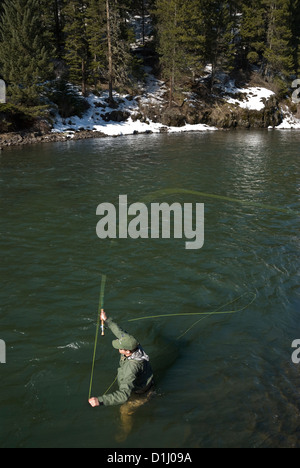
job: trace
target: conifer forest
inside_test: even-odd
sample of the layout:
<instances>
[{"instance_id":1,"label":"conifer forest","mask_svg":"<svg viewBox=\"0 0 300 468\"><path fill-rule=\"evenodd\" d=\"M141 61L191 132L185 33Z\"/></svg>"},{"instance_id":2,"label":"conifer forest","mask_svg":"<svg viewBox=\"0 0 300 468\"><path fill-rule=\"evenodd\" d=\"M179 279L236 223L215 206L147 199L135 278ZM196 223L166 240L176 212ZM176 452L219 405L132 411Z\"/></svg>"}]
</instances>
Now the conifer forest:
<instances>
[{"instance_id":1,"label":"conifer forest","mask_svg":"<svg viewBox=\"0 0 300 468\"><path fill-rule=\"evenodd\" d=\"M139 82L145 78L145 63L150 64L157 76L164 80L168 88L168 103L171 108L182 91L191 89L209 65L211 71L207 91L211 96L221 76L250 77L253 72L272 85L278 96L284 96L291 88L291 83L300 76L300 0L68 0L2 0L0 8L0 77L6 82L8 99L6 109L29 109L32 115L41 113L52 103L74 107L77 113L83 112L85 104L70 88L70 83L80 89L80 96L84 98L90 90L109 90L109 100L113 103L113 90L135 93ZM135 18L139 18L139 41L136 40ZM68 103L62 103L62 96L68 96Z\"/></svg>"}]
</instances>

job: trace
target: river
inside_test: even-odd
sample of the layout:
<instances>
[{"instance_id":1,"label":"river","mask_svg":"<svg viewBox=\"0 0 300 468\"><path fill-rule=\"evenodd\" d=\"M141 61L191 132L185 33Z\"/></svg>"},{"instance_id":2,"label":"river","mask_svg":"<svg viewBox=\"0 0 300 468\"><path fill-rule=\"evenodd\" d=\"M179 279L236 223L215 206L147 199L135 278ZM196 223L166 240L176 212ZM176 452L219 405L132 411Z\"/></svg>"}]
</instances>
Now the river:
<instances>
[{"instance_id":1,"label":"river","mask_svg":"<svg viewBox=\"0 0 300 468\"><path fill-rule=\"evenodd\" d=\"M221 131L192 134L147 135L39 145L8 149L0 154L1 227L0 234L1 264L0 337L6 344L6 364L0 364L1 379L0 396L1 414L0 447L131 447L172 448L215 447L300 447L300 365L292 362L292 341L300 339L299 318L299 170L300 133L273 131ZM102 274L106 274L105 307L107 314L138 338L151 358L156 380L155 395L132 415L125 431L119 407L92 409L87 403L90 379L100 286ZM185 239L99 239L96 234L96 206L105 202L118 205L119 195L127 195L130 203L138 202L153 192L168 189L183 189L201 192L203 196L173 192L156 201L205 204L205 244L200 250L186 250ZM93 387L93 396L102 395L115 378L119 358L111 343L113 337L107 329L105 337L99 337ZM239 311L233 314L215 314L194 317L188 314L217 311ZM169 314L186 314L131 322L133 318ZM207 195L233 198L233 202L212 198Z\"/></svg>"}]
</instances>

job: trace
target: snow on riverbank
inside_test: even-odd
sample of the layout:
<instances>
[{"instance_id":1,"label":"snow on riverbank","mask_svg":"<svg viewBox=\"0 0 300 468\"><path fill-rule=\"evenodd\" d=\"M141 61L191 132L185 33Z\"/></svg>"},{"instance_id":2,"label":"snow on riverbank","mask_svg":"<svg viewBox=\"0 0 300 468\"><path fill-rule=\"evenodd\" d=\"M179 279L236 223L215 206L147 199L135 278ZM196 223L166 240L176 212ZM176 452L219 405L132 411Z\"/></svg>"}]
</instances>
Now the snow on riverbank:
<instances>
[{"instance_id":1,"label":"snow on riverbank","mask_svg":"<svg viewBox=\"0 0 300 468\"><path fill-rule=\"evenodd\" d=\"M230 81L224 88L224 98L228 103L245 109L257 111L263 111L267 101L273 96L275 96L274 92L266 88L260 87L238 88L235 85L234 81ZM287 107L283 107L281 110L283 115L283 122L274 129L285 130L291 129L300 130L300 120L295 117ZM237 94L237 98L233 97Z\"/></svg>"},{"instance_id":2,"label":"snow on riverbank","mask_svg":"<svg viewBox=\"0 0 300 468\"><path fill-rule=\"evenodd\" d=\"M287 107L283 107L282 109L283 117L284 115L283 121L280 125L276 127L276 129L283 130L300 130L300 119L297 119L291 112Z\"/></svg>"},{"instance_id":3,"label":"snow on riverbank","mask_svg":"<svg viewBox=\"0 0 300 468\"><path fill-rule=\"evenodd\" d=\"M288 116L284 118L283 122L279 126L275 127L276 129L283 130L300 130L300 119L296 119L292 116Z\"/></svg>"},{"instance_id":4,"label":"snow on riverbank","mask_svg":"<svg viewBox=\"0 0 300 468\"><path fill-rule=\"evenodd\" d=\"M152 77L148 82L147 92L142 97L138 95L135 99L130 96L124 96L114 93L114 99L118 105L117 110L108 106L108 93L104 92L100 97L90 93L87 99L90 107L83 117L74 116L65 119L57 114L52 131L54 133L68 133L71 138L77 131L87 130L100 132L107 136L114 136L129 135L141 133L159 133L166 131L171 133L182 132L217 130L215 127L210 127L204 124L192 125L186 125L182 127L167 127L163 124L150 121L144 122L137 118L139 112L139 101L144 104L147 103L158 103L163 101L162 95L165 91L163 83ZM124 121L113 121L119 117ZM114 120L107 121L110 115Z\"/></svg>"},{"instance_id":5,"label":"snow on riverbank","mask_svg":"<svg viewBox=\"0 0 300 468\"><path fill-rule=\"evenodd\" d=\"M104 92L99 95L90 94L87 99L90 107L81 118L77 116L63 118L57 114L52 131L54 133L65 133L71 138L77 132L87 130L101 133L108 136L130 135L140 133L183 132L217 130L217 128L202 124L194 125L187 124L182 127L167 127L160 123L154 122L145 117L143 109L152 108L158 109L158 115L165 110L168 104L168 86L153 75L153 71L151 67L144 65L146 78L144 83L139 85L139 95L134 97L127 95L114 94L116 106L110 108L108 102L108 92ZM267 103L276 93L262 86L239 88L234 80L224 73L219 73L217 77L219 82L217 96L212 95L218 102L223 100L237 108L260 112L264 110ZM135 39L131 46L132 51L138 52L140 48L149 43L153 40L153 26L150 14L143 16L137 15L130 18L130 25L134 33ZM288 109L281 109L284 118L282 124L274 128L281 129L300 129L300 121L293 116ZM205 85L213 76L213 66L207 63L202 76L198 79L199 85ZM186 95L185 103L189 104L190 108L195 108L202 103L197 94L191 92L182 94Z\"/></svg>"},{"instance_id":6,"label":"snow on riverbank","mask_svg":"<svg viewBox=\"0 0 300 468\"><path fill-rule=\"evenodd\" d=\"M224 98L228 103L233 104L245 109L252 110L260 111L264 109L266 103L272 96L276 96L274 92L268 89L261 87L237 88L234 81L230 81L224 88ZM237 98L233 97L238 94Z\"/></svg>"},{"instance_id":7,"label":"snow on riverbank","mask_svg":"<svg viewBox=\"0 0 300 468\"><path fill-rule=\"evenodd\" d=\"M57 114L52 131L54 133L66 133L71 139L77 132L87 130L101 133L107 136L113 136L130 135L142 133L159 133L163 132L178 133L184 132L217 130L217 128L203 124L191 125L187 124L181 127L168 127L160 123L154 122L142 116L141 108L151 106L163 109L166 105L167 85L152 75L150 69L144 69L148 73L145 83L141 88L138 96L121 95L114 92L115 107L110 107L108 103L108 92L104 92L99 95L90 94L87 99L90 107L82 117L75 116L67 118L63 118ZM275 92L263 87L253 87L237 88L233 79L225 84L220 85L222 98L227 102L237 107L251 111L262 111L269 99L275 96ZM300 120L293 116L288 108L282 108L283 122L275 128L280 130L291 129L300 129ZM193 105L193 93L188 93L187 100Z\"/></svg>"}]
</instances>

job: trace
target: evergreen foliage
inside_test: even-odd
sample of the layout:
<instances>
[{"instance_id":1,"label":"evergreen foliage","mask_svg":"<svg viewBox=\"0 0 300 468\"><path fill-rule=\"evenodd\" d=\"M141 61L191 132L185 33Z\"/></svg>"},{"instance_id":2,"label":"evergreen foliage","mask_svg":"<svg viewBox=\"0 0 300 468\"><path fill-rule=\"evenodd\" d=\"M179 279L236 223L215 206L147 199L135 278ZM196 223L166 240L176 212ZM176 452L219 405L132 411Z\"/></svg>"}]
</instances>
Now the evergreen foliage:
<instances>
[{"instance_id":1,"label":"evergreen foliage","mask_svg":"<svg viewBox=\"0 0 300 468\"><path fill-rule=\"evenodd\" d=\"M271 83L277 83L279 89L285 89L291 86L292 80L300 76L300 0L95 0L4 0L0 6L0 76L7 82L8 98L11 103L26 106L36 106L43 103L45 82L53 79L53 67L67 70L69 82L80 87L83 95L87 94L90 86L107 86L110 92L110 100L113 101L113 88L125 88L133 77L133 69L138 77L144 75L135 72L138 65L136 54L130 49L130 43L134 42L133 32L129 25L134 15L140 15L142 27L142 44L147 48L145 27L147 15L151 14L155 32L155 42L151 45L156 47L162 74L170 88L170 106L176 96L176 90L189 80L191 85L209 64L212 68L211 89L215 88L219 79L240 71L249 72L254 70ZM56 79L57 89L61 90L62 82Z\"/></svg>"},{"instance_id":2,"label":"evergreen foliage","mask_svg":"<svg viewBox=\"0 0 300 468\"><path fill-rule=\"evenodd\" d=\"M49 50L40 17L39 6L39 0L6 0L3 6L3 11L0 26L0 54L1 74L8 85L8 96L10 96L11 102L29 106L37 106L40 102L40 98L43 93L43 82L51 76L52 68L50 59L52 50Z\"/></svg>"},{"instance_id":3,"label":"evergreen foliage","mask_svg":"<svg viewBox=\"0 0 300 468\"><path fill-rule=\"evenodd\" d=\"M172 105L174 92L177 80L181 77L182 73L189 74L194 77L197 72L203 71L204 58L205 54L205 38L202 31L203 17L202 12L198 9L199 0L191 0L187 2L184 0L157 0L156 15L158 19L159 52L161 57L161 63L164 73L170 84L170 105Z\"/></svg>"},{"instance_id":4,"label":"evergreen foliage","mask_svg":"<svg viewBox=\"0 0 300 468\"><path fill-rule=\"evenodd\" d=\"M263 0L248 0L248 2L244 2L242 6L242 17L240 29L241 41L241 51L240 55L243 68L249 68L252 64L256 64L260 68L262 65L266 41L265 14L265 10L263 4ZM255 15L253 14L255 9Z\"/></svg>"},{"instance_id":5,"label":"evergreen foliage","mask_svg":"<svg viewBox=\"0 0 300 468\"><path fill-rule=\"evenodd\" d=\"M238 20L238 9L235 1L228 2L221 0L201 0L204 14L204 22L203 26L205 38L206 61L212 65L212 70L211 87L214 87L217 75L221 73L229 73L233 71L235 64L237 48L237 34L239 29Z\"/></svg>"},{"instance_id":6,"label":"evergreen foliage","mask_svg":"<svg viewBox=\"0 0 300 468\"><path fill-rule=\"evenodd\" d=\"M123 2L115 0L107 0L110 14L110 34L111 48L108 52L112 65L111 73L112 85L118 87L122 87L129 82L129 76L131 69L132 58L130 54L129 37L130 39L129 29L127 25L127 11Z\"/></svg>"},{"instance_id":7,"label":"evergreen foliage","mask_svg":"<svg viewBox=\"0 0 300 468\"><path fill-rule=\"evenodd\" d=\"M56 82L54 87L49 89L48 94L50 100L56 105L60 115L64 118L70 117L74 115L81 117L84 113L89 107L87 101L67 82L63 79Z\"/></svg>"},{"instance_id":8,"label":"evergreen foliage","mask_svg":"<svg viewBox=\"0 0 300 468\"><path fill-rule=\"evenodd\" d=\"M69 68L69 78L72 82L81 83L82 93L85 97L87 90L87 83L89 71L90 53L87 35L86 16L87 5L85 0L69 0L64 7L64 12L66 24L65 25L64 31L66 35L65 50L65 58Z\"/></svg>"},{"instance_id":9,"label":"evergreen foliage","mask_svg":"<svg viewBox=\"0 0 300 468\"><path fill-rule=\"evenodd\" d=\"M295 76L300 77L300 0L293 0L291 4L291 31L292 35L291 46L291 50L293 57L293 69Z\"/></svg>"},{"instance_id":10,"label":"evergreen foliage","mask_svg":"<svg viewBox=\"0 0 300 468\"><path fill-rule=\"evenodd\" d=\"M64 15L63 11L67 0L39 0L39 13L44 35L54 51L55 57L60 58L62 57L64 45Z\"/></svg>"},{"instance_id":11,"label":"evergreen foliage","mask_svg":"<svg viewBox=\"0 0 300 468\"><path fill-rule=\"evenodd\" d=\"M291 20L291 0L263 0L263 4L266 10L267 25L266 36L267 40L266 41L264 53L265 65L265 74L268 76L274 76L278 74L282 77L288 77L292 73L293 67L293 63L291 43L292 39Z\"/></svg>"},{"instance_id":12,"label":"evergreen foliage","mask_svg":"<svg viewBox=\"0 0 300 468\"><path fill-rule=\"evenodd\" d=\"M86 14L87 28L87 38L91 55L90 70L91 81L96 85L100 81L107 80L108 59L107 58L107 41L106 8L106 2L102 0L91 0L87 6Z\"/></svg>"}]
</instances>

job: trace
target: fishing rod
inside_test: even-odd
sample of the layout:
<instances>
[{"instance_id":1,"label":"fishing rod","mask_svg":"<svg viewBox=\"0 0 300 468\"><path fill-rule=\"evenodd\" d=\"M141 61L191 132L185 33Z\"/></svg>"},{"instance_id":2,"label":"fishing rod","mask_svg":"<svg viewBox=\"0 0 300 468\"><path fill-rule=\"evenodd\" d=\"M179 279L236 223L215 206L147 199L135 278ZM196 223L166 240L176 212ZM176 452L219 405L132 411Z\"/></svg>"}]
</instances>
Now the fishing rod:
<instances>
[{"instance_id":1,"label":"fishing rod","mask_svg":"<svg viewBox=\"0 0 300 468\"><path fill-rule=\"evenodd\" d=\"M100 315L103 309L104 305L104 294L107 276L106 278L106 275L102 275L101 285L100 292L99 302L97 318L97 323L95 339L93 358L91 374L89 393L89 400L91 397L93 380L95 363L96 354L98 339L100 327ZM105 331L104 322L105 321L101 320L101 335L103 336L105 335Z\"/></svg>"},{"instance_id":2,"label":"fishing rod","mask_svg":"<svg viewBox=\"0 0 300 468\"><path fill-rule=\"evenodd\" d=\"M106 279L107 279L106 275L102 275L101 287L100 294L99 304L98 317L100 317L100 313L104 312L103 306L104 308L104 290L105 292ZM104 320L101 319L101 335L104 336L105 334Z\"/></svg>"}]
</instances>

